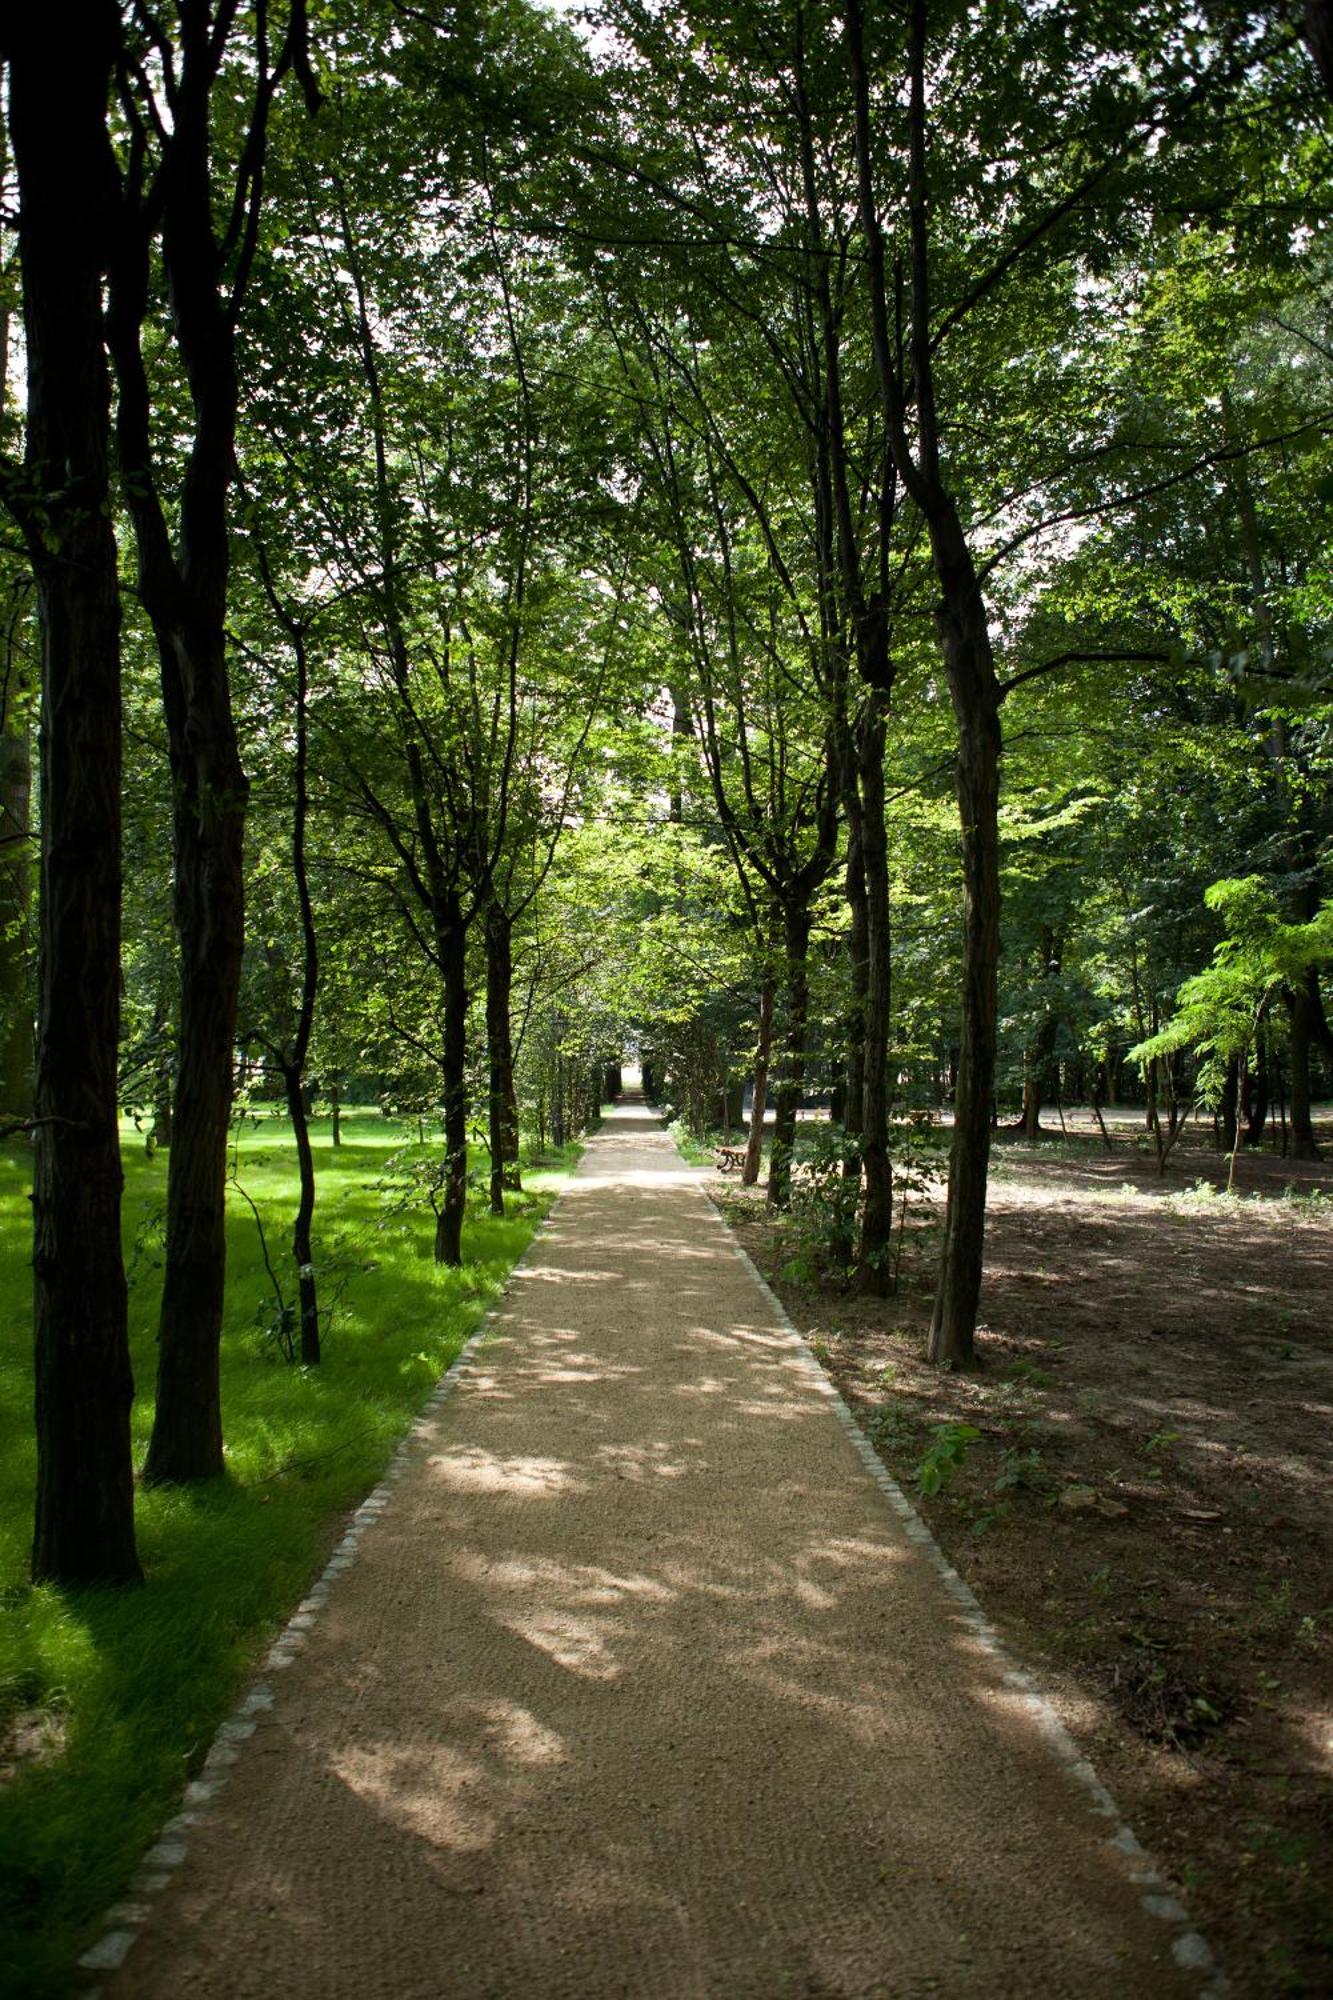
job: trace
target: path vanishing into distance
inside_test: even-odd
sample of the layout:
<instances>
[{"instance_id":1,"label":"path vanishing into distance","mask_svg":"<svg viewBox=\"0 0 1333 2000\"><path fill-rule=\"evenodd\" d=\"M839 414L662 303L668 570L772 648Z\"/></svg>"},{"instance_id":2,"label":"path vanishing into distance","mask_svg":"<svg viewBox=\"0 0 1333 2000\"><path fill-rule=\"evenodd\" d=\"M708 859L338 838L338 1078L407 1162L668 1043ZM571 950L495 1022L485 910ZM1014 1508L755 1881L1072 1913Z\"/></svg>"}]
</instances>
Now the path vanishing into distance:
<instances>
[{"instance_id":1,"label":"path vanishing into distance","mask_svg":"<svg viewBox=\"0 0 1333 2000\"><path fill-rule=\"evenodd\" d=\"M142 1930L100 1990L121 2000L438 2000L438 1996L709 1996L994 1996L1130 1999L1210 1992L1202 1945L1028 1685L987 1642L983 1621L910 1514L878 1483L845 1415L654 1117L631 1101L609 1118L454 1384L417 1427L384 1505L372 1498L354 1557L311 1602L186 1799L198 1822L168 1829L100 1961L108 1966Z\"/></svg>"}]
</instances>

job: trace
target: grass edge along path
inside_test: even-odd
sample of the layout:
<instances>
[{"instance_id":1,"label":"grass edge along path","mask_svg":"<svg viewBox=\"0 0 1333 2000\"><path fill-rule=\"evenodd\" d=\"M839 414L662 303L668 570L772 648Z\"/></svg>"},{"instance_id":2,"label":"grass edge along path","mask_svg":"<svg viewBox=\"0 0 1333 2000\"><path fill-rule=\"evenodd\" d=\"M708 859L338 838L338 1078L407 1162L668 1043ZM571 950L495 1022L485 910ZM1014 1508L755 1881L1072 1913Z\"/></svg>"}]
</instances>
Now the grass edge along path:
<instances>
[{"instance_id":1,"label":"grass edge along path","mask_svg":"<svg viewBox=\"0 0 1333 2000\"><path fill-rule=\"evenodd\" d=\"M345 1143L335 1155L326 1138L319 1157L329 1293L340 1292L323 1366L309 1372L282 1362L264 1335L266 1290L253 1219L242 1200L229 1203L229 1291L222 1363L228 1475L199 1488L139 1492L137 1518L144 1588L61 1592L26 1582L32 1468L30 1323L25 1164L17 1155L0 1164L0 1899L0 1991L53 2000L75 1986L75 1962L169 1817L274 1634L320 1572L350 1513L376 1483L440 1377L489 1311L575 1165L578 1146L524 1175L528 1190L502 1222L470 1207L462 1272L437 1270L430 1257L430 1213L395 1203L395 1175L418 1149L402 1129L377 1119L344 1123ZM136 1463L141 1461L152 1413L153 1334L160 1277L151 1246L164 1163L126 1156L126 1258L137 1278L132 1295ZM242 1139L238 1177L260 1207L275 1264L286 1262L294 1182L285 1123L271 1119Z\"/></svg>"}]
</instances>

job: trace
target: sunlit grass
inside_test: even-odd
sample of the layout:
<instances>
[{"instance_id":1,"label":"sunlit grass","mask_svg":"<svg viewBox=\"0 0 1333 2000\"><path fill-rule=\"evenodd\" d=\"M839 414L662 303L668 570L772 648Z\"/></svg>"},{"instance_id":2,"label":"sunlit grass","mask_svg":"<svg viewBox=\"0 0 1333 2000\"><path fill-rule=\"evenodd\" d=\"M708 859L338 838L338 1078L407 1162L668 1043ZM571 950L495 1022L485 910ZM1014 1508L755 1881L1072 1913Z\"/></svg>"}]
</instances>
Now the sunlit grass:
<instances>
[{"instance_id":1,"label":"sunlit grass","mask_svg":"<svg viewBox=\"0 0 1333 2000\"><path fill-rule=\"evenodd\" d=\"M273 1317L254 1219L243 1201L230 1203L228 1312L222 1364L227 1476L202 1488L140 1492L136 1522L147 1587L126 1591L31 1590L27 1582L34 1461L31 1404L28 1160L18 1151L0 1153L0 1742L9 1745L15 1716L44 1726L53 1754L19 1759L16 1775L0 1779L0 1990L39 1997L66 1991L72 1961L169 1813L267 1639L303 1594L349 1511L376 1480L415 1411L495 1298L578 1150L525 1175L528 1190L502 1222L470 1209L462 1272L434 1267L430 1210L394 1211L382 1187L391 1155L416 1152L416 1130L369 1115L344 1119L344 1146L334 1151L327 1122L316 1127L319 1186L317 1237L324 1298L338 1297L319 1370L286 1364L260 1325ZM134 1417L136 1462L141 1462L151 1423L165 1154L148 1161L131 1131L126 1137L125 1241L132 1274L131 1332L138 1397ZM261 1211L278 1276L292 1293L289 1228L297 1194L294 1162L285 1121L265 1121L240 1139L239 1178Z\"/></svg>"}]
</instances>

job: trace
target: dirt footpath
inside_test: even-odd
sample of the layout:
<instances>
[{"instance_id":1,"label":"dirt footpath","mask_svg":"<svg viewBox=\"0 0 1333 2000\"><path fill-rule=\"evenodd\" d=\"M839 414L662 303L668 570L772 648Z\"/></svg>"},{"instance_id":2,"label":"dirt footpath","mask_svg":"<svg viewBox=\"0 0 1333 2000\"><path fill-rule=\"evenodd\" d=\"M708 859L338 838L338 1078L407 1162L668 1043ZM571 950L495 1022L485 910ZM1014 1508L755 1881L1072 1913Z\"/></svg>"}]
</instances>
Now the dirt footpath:
<instances>
[{"instance_id":1,"label":"dirt footpath","mask_svg":"<svg viewBox=\"0 0 1333 2000\"><path fill-rule=\"evenodd\" d=\"M1199 1994L1206 1982L1175 1964L1181 1912L1145 1909L1144 1864L1119 1852L1091 1797L869 1475L818 1380L655 1120L628 1105L590 1146L575 1184L513 1282L493 1333L427 1424L407 1467L274 1695L123 1967L102 1990L123 2000L438 2000L442 1996L778 2000L778 1996L1101 1996L1113 2000Z\"/></svg>"}]
</instances>

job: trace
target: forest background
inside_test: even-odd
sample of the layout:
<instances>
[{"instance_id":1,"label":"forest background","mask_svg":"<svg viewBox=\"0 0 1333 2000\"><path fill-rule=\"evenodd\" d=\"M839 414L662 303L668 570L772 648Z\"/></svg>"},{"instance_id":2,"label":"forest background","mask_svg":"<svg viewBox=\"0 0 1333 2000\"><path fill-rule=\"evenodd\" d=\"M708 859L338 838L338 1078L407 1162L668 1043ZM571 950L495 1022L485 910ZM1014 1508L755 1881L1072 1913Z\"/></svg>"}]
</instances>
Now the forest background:
<instances>
[{"instance_id":1,"label":"forest background","mask_svg":"<svg viewBox=\"0 0 1333 2000\"><path fill-rule=\"evenodd\" d=\"M1323 10L748 0L729 8L615 0L576 19L526 5L99 3L74 48L55 13L5 26L3 722L0 782L0 1104L6 1120L8 1626L0 1682L21 1871L8 1903L26 1979L53 1979L173 1795L244 1662L537 1222L546 1185L635 1052L687 1142L733 1141L775 1271L964 1377L988 1352L984 1222L995 1135L1147 1167L1161 1185L1320 1189L1318 1103L1329 1094L1330 568L1329 158ZM228 1608L197 1676L142 1676L143 1630L175 1592L187 1627L202 1594ZM929 1495L964 1465L977 1410L937 1407L898 1441ZM1262 1946L1266 1978L1306 1979L1312 1919L1299 1895ZM92 1844L56 1858L91 1771L102 1788ZM409 1298L432 1300L440 1331L413 1349Z\"/></svg>"}]
</instances>

